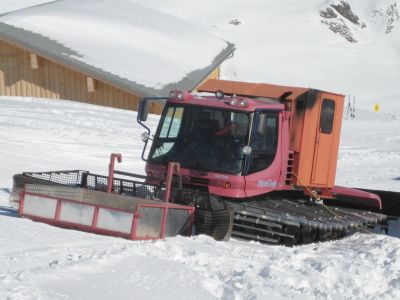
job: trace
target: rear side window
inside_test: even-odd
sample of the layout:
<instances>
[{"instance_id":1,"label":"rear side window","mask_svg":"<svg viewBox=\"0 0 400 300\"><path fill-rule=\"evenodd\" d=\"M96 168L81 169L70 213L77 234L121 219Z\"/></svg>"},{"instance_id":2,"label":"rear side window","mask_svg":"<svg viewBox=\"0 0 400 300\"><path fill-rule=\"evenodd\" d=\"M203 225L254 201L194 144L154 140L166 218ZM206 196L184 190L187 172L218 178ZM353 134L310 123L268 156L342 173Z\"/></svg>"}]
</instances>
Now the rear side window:
<instances>
[{"instance_id":1,"label":"rear side window","mask_svg":"<svg viewBox=\"0 0 400 300\"><path fill-rule=\"evenodd\" d=\"M335 103L333 100L328 99L324 99L322 105L321 113L320 118L320 132L326 134L331 134L332 132L334 119Z\"/></svg>"}]
</instances>

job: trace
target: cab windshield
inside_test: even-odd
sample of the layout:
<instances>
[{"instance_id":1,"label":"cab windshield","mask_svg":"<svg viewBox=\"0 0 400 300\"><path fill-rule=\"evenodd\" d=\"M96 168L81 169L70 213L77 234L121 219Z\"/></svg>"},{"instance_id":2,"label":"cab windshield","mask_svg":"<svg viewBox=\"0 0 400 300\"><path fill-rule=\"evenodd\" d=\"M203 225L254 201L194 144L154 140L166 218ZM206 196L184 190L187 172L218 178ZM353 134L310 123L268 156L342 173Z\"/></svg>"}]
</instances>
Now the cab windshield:
<instances>
[{"instance_id":1,"label":"cab windshield","mask_svg":"<svg viewBox=\"0 0 400 300\"><path fill-rule=\"evenodd\" d=\"M244 158L243 147L248 144L250 117L248 113L204 107L194 106L169 106L165 111L159 128L149 154L149 161L153 163L162 164L166 165L169 161L179 162L181 167L206 171L217 172L231 174L241 174Z\"/></svg>"}]
</instances>

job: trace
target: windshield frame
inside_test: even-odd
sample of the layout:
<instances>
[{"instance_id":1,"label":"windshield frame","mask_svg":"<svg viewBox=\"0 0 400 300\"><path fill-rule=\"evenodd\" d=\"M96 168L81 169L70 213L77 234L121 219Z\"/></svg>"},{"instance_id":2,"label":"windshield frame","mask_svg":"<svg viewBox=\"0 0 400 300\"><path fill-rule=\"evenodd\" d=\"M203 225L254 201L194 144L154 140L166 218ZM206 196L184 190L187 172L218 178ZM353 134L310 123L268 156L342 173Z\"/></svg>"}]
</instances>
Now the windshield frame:
<instances>
[{"instance_id":1,"label":"windshield frame","mask_svg":"<svg viewBox=\"0 0 400 300\"><path fill-rule=\"evenodd\" d=\"M163 165L165 166L170 160L167 154L168 152L162 153L155 159L154 154L159 148L155 145L161 141L168 142L168 140L175 141L177 140L178 136L182 134L180 131L184 129L181 125L176 137L170 138L168 136L164 137L160 137L162 131L167 117L168 111L171 107L176 109L181 107L183 108L182 121L183 122L185 115L185 109L188 108L204 109L216 111L231 112L246 115L248 119L246 130L246 137L243 145L249 145L251 137L250 131L252 126L254 112L250 112L237 109L227 108L213 107L189 104L181 103L170 103L165 106L158 125L148 156L148 162L152 164ZM204 167L204 163L199 162L199 159L194 156L192 163L181 163L181 168L190 169L195 169L204 172L208 172L221 173L233 175L243 175L244 166L245 166L248 155L244 155L241 151L241 158L240 168L235 169L235 171L229 170L224 170L221 168ZM167 156L164 161L163 156Z\"/></svg>"}]
</instances>

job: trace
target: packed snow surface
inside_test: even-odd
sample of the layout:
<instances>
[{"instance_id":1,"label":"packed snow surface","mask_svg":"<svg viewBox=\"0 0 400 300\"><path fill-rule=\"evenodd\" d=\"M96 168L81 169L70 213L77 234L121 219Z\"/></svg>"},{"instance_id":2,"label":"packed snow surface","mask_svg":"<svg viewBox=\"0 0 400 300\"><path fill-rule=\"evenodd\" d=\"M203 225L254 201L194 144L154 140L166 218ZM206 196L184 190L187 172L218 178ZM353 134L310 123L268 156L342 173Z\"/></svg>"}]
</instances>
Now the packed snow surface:
<instances>
[{"instance_id":1,"label":"packed snow surface","mask_svg":"<svg viewBox=\"0 0 400 300\"><path fill-rule=\"evenodd\" d=\"M138 299L377 299L400 299L400 240L392 236L357 234L342 240L289 248L281 246L270 246L233 240L219 243L204 235L190 238L178 237L152 242L138 242L63 229L18 218L15 211L8 206L8 197L12 182L12 175L24 171L39 171L69 169L85 169L106 175L109 153L118 152L123 153L123 163L116 166L120 170L143 173L144 163L139 159L143 145L139 138L142 128L136 124L136 113L132 112L65 101L0 97L0 299ZM338 184L400 191L400 121L395 117L358 111L356 119L344 121L338 168ZM158 116L150 116L149 125L154 130Z\"/></svg>"},{"instance_id":2,"label":"packed snow surface","mask_svg":"<svg viewBox=\"0 0 400 300\"><path fill-rule=\"evenodd\" d=\"M110 0L62 0L43 5L39 5L0 16L0 22L38 34L51 39L76 52L70 57L130 81L150 88L161 89L167 85L181 81L192 72L211 66L216 57L227 47L227 43L202 28L167 14L148 8L129 0L114 1Z\"/></svg>"}]
</instances>

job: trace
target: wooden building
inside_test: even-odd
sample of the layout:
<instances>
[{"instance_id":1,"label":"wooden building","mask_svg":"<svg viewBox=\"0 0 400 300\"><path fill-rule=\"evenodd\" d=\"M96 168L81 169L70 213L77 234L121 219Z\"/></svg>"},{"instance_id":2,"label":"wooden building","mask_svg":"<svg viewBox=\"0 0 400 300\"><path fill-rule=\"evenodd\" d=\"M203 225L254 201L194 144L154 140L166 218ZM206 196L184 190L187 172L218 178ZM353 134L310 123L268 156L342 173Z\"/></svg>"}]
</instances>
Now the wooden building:
<instances>
[{"instance_id":1,"label":"wooden building","mask_svg":"<svg viewBox=\"0 0 400 300\"><path fill-rule=\"evenodd\" d=\"M225 46L221 48L215 47L214 56L206 67L196 70L196 65L190 69L191 62L187 60L185 69L191 72L184 73L180 67L175 71L169 64L157 66L161 69L170 68L171 72L181 72L180 76L181 80L174 82L165 82L161 88L149 87L146 81L134 80L137 78L153 76L146 70L133 68L131 78L127 78L125 70L120 74L113 69L107 70L104 66L125 63L127 68L133 67L129 63L132 59L140 62L141 57L117 57L114 62L111 55L104 55L104 59L94 50L93 56L88 49L78 47L74 48L64 46L71 41L65 40L60 26L60 35L57 37L57 30L52 31L53 36L48 36L47 31L42 32L39 25L35 27L35 16L41 16L42 9L46 9L46 14L55 16L62 15L64 1L60 1L13 12L0 16L0 96L13 96L34 97L70 100L130 110L137 110L140 98L144 96L166 96L171 89L193 90L208 78L218 78L220 64L235 50L233 45L222 40ZM114 43L111 36L118 33L111 31L116 29L100 28L107 26L107 22L99 22L97 27L109 33L110 43ZM209 38L211 47L216 44L216 38L206 32L200 34L206 45ZM111 52L119 47L132 47L132 56L135 55L135 45L114 44L110 49ZM152 63L160 60L155 52L154 60L148 56L144 58L153 70ZM84 31L77 30L74 37L78 39L88 39ZM193 60L201 60L202 51L190 55ZM186 40L178 41L176 52L188 49L181 49ZM172 16L162 16L169 25L174 21ZM160 113L162 107L153 105L152 113ZM160 19L160 12L149 12L155 14L155 18ZM32 23L32 28L28 28L27 15ZM79 8L72 8L68 15L73 16L74 10ZM186 24L186 30L190 31L192 25ZM19 18L25 18L25 22L20 24ZM129 3L131 9L135 9L135 4ZM96 59L104 65L96 65ZM128 19L125 26L131 26ZM128 53L131 49L127 49L122 53ZM72 23L77 21L70 17ZM183 21L177 20L178 25ZM128 9L121 6L121 10ZM76 26L69 29L76 30ZM188 45L189 48L197 45ZM84 12L91 14L90 10ZM97 43L95 38L92 43ZM158 75L155 71L154 78ZM83 11L79 11L81 17ZM175 56L171 55L171 61Z\"/></svg>"}]
</instances>

